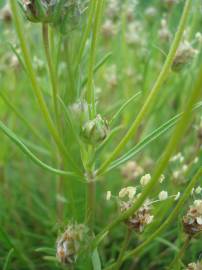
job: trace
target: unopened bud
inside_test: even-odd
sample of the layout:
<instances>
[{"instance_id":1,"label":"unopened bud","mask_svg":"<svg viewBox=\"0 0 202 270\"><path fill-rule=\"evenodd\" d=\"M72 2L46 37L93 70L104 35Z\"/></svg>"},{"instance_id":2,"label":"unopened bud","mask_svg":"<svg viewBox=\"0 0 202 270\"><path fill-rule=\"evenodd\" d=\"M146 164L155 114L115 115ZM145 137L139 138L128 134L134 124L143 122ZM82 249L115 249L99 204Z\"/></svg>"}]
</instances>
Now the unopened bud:
<instances>
[{"instance_id":1,"label":"unopened bud","mask_svg":"<svg viewBox=\"0 0 202 270\"><path fill-rule=\"evenodd\" d=\"M82 127L81 136L85 143L93 145L100 143L105 140L109 133L109 128L108 123L105 119L104 121L100 115L97 115L95 119L87 121Z\"/></svg>"}]
</instances>

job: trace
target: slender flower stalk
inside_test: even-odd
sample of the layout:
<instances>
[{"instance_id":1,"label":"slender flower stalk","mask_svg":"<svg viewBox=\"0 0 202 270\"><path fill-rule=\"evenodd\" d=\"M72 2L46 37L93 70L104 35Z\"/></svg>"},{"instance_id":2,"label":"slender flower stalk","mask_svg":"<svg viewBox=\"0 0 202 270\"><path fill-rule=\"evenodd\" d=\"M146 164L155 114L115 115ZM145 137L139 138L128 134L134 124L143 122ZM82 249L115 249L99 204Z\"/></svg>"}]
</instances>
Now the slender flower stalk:
<instances>
[{"instance_id":1,"label":"slender flower stalk","mask_svg":"<svg viewBox=\"0 0 202 270\"><path fill-rule=\"evenodd\" d=\"M180 259L181 259L184 254L184 253L188 247L190 242L192 238L192 236L188 235L182 247L178 253L170 264L168 268L169 269L171 269L178 264Z\"/></svg>"},{"instance_id":2,"label":"slender flower stalk","mask_svg":"<svg viewBox=\"0 0 202 270\"><path fill-rule=\"evenodd\" d=\"M130 258L131 257L139 255L150 243L167 229L170 224L174 221L178 214L180 210L183 206L186 201L190 195L191 192L193 188L202 175L202 168L200 168L194 176L185 190L183 195L181 197L176 206L172 212L167 218L156 231L151 234L146 240L133 250L126 252L126 253L123 258L122 262ZM115 264L114 264L109 267L104 270L114 269L113 268Z\"/></svg>"},{"instance_id":3,"label":"slender flower stalk","mask_svg":"<svg viewBox=\"0 0 202 270\"><path fill-rule=\"evenodd\" d=\"M97 176L103 174L111 163L120 153L135 133L140 125L143 119L150 110L155 101L157 96L160 91L162 86L169 74L170 70L171 67L183 34L191 7L192 0L186 0L184 8L175 37L164 65L159 75L144 104L142 108L138 114L131 127L118 145L107 160L100 167L97 172Z\"/></svg>"},{"instance_id":4,"label":"slender flower stalk","mask_svg":"<svg viewBox=\"0 0 202 270\"><path fill-rule=\"evenodd\" d=\"M47 60L49 72L50 77L52 86L52 93L53 103L55 115L57 126L59 130L60 127L59 115L57 98L58 92L57 77L54 66L53 65L50 49L49 33L49 29L48 24L44 23L42 25L42 34L44 46L46 58Z\"/></svg>"},{"instance_id":5,"label":"slender flower stalk","mask_svg":"<svg viewBox=\"0 0 202 270\"><path fill-rule=\"evenodd\" d=\"M75 70L77 71L79 65L81 61L82 57L85 47L87 39L90 33L91 27L93 20L94 12L95 14L96 4L97 2L95 0L91 0L90 2L89 11L88 19L86 27L82 36L81 44L80 45L78 55L76 59L76 66Z\"/></svg>"},{"instance_id":6,"label":"slender flower stalk","mask_svg":"<svg viewBox=\"0 0 202 270\"><path fill-rule=\"evenodd\" d=\"M122 262L123 257L125 252L126 251L130 240L131 232L127 227L127 231L126 231L124 239L122 245L117 261L114 266L113 269L116 270L120 269Z\"/></svg>"},{"instance_id":7,"label":"slender flower stalk","mask_svg":"<svg viewBox=\"0 0 202 270\"><path fill-rule=\"evenodd\" d=\"M16 1L14 0L10 0L10 3L13 14L15 25L23 55L24 59L34 92L39 104L39 107L42 113L47 124L49 130L58 148L63 155L68 158L69 162L75 167L78 167L75 163L71 158L66 150L64 145L60 138L60 137L56 129L52 120L46 104L44 99L40 88L37 81L36 75L33 68L31 59L29 51L26 44L21 18L20 18L18 10Z\"/></svg>"},{"instance_id":8,"label":"slender flower stalk","mask_svg":"<svg viewBox=\"0 0 202 270\"><path fill-rule=\"evenodd\" d=\"M197 79L192 91L188 102L183 109L184 113L182 117L176 126L176 127L166 148L160 159L157 163L158 164L155 170L152 178L149 182L145 187L144 191L142 193L131 208L124 212L111 223L105 227L103 231L96 236L95 242L122 221L128 218L130 215L138 210L144 202L147 197L157 183L159 178L162 174L180 141L187 127L191 121L193 112L192 109L194 105L198 100L202 92L201 86L202 82L202 66L201 66Z\"/></svg>"},{"instance_id":9,"label":"slender flower stalk","mask_svg":"<svg viewBox=\"0 0 202 270\"><path fill-rule=\"evenodd\" d=\"M92 38L90 54L89 65L88 72L87 91L86 95L89 108L89 115L91 119L95 117L96 116L95 99L95 92L93 82L94 64L95 64L96 50L97 40L99 29L101 16L102 14L104 0L100 0L98 2L97 0L97 5L95 13L95 17L94 21Z\"/></svg>"}]
</instances>

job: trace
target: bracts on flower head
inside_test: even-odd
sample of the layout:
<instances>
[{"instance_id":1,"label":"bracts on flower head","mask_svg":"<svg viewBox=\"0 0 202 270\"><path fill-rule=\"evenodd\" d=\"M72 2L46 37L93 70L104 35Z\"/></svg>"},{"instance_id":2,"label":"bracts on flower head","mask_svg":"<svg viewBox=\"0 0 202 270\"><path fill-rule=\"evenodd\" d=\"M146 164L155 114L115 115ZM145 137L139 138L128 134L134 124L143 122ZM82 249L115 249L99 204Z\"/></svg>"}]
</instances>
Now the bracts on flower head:
<instances>
[{"instance_id":1,"label":"bracts on flower head","mask_svg":"<svg viewBox=\"0 0 202 270\"><path fill-rule=\"evenodd\" d=\"M125 224L127 225L129 229L134 230L137 232L143 232L144 229L146 225L150 224L153 220L153 215L151 215L151 207L148 202L149 201L146 201L141 208L139 208L137 212L129 217L126 221L125 219ZM121 211L123 212L129 209L132 205L128 202L123 202L121 206Z\"/></svg>"},{"instance_id":2,"label":"bracts on flower head","mask_svg":"<svg viewBox=\"0 0 202 270\"><path fill-rule=\"evenodd\" d=\"M64 233L59 236L56 243L56 256L59 262L60 262L67 265L70 264L74 264L76 261L80 251L85 245L88 241L88 237L89 237L88 233L89 231L87 227L83 224L69 224Z\"/></svg>"},{"instance_id":3,"label":"bracts on flower head","mask_svg":"<svg viewBox=\"0 0 202 270\"><path fill-rule=\"evenodd\" d=\"M79 22L80 16L83 11L84 4L87 5L88 0L82 1L82 4L80 0L19 0L20 5L27 19L32 22L49 23L55 27L58 27L61 32L67 32L75 28L75 27Z\"/></svg>"},{"instance_id":4,"label":"bracts on flower head","mask_svg":"<svg viewBox=\"0 0 202 270\"><path fill-rule=\"evenodd\" d=\"M96 118L93 119L86 122L83 126L81 132L81 137L85 143L92 145L96 145L96 144L100 143L106 139L109 133L109 126L107 121L103 119L100 115L97 115Z\"/></svg>"},{"instance_id":5,"label":"bracts on flower head","mask_svg":"<svg viewBox=\"0 0 202 270\"><path fill-rule=\"evenodd\" d=\"M183 222L184 230L187 234L192 236L193 235L202 231L202 200L195 200L193 204L193 205L190 206L188 211L184 217L183 218Z\"/></svg>"},{"instance_id":6,"label":"bracts on flower head","mask_svg":"<svg viewBox=\"0 0 202 270\"><path fill-rule=\"evenodd\" d=\"M196 263L192 263L188 264L187 268L185 269L188 270L202 270L202 262L198 262Z\"/></svg>"}]
</instances>

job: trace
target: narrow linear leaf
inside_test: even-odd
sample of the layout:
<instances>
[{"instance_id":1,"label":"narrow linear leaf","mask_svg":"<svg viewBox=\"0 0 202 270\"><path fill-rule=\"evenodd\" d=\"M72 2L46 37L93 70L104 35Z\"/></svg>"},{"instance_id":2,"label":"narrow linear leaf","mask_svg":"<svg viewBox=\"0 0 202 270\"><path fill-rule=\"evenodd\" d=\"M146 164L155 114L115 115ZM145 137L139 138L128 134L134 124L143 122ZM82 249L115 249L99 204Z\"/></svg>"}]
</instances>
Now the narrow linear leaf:
<instances>
[{"instance_id":1,"label":"narrow linear leaf","mask_svg":"<svg viewBox=\"0 0 202 270\"><path fill-rule=\"evenodd\" d=\"M114 122L125 108L133 101L141 94L141 91L140 91L134 95L125 102L124 103L120 108L115 114L112 118L110 122L110 125Z\"/></svg>"},{"instance_id":2,"label":"narrow linear leaf","mask_svg":"<svg viewBox=\"0 0 202 270\"><path fill-rule=\"evenodd\" d=\"M93 251L92 256L92 258L93 270L101 270L102 268L101 267L101 263L99 255L97 248Z\"/></svg>"},{"instance_id":3,"label":"narrow linear leaf","mask_svg":"<svg viewBox=\"0 0 202 270\"><path fill-rule=\"evenodd\" d=\"M112 55L111 52L107 54L96 64L96 66L94 68L93 72L96 73L108 60L111 56ZM87 75L83 80L81 84L81 88L83 88L86 84L88 80L88 79Z\"/></svg>"},{"instance_id":4,"label":"narrow linear leaf","mask_svg":"<svg viewBox=\"0 0 202 270\"><path fill-rule=\"evenodd\" d=\"M3 270L8 270L9 268L10 261L13 253L15 251L13 250L15 249L11 248L6 257L5 262L3 268Z\"/></svg>"},{"instance_id":5,"label":"narrow linear leaf","mask_svg":"<svg viewBox=\"0 0 202 270\"><path fill-rule=\"evenodd\" d=\"M147 136L139 143L125 154L121 157L113 162L111 166L109 167L108 171L109 171L119 166L132 158L149 144L158 138L164 133L176 124L178 117L174 117L174 119L170 120L151 133Z\"/></svg>"},{"instance_id":6,"label":"narrow linear leaf","mask_svg":"<svg viewBox=\"0 0 202 270\"><path fill-rule=\"evenodd\" d=\"M180 113L178 114L156 129L147 136L140 142L127 152L118 159L113 162L112 163L108 170L109 171L119 166L132 158L149 144L158 138L164 133L174 126L182 115L184 114L182 113ZM195 110L201 107L202 106L202 102L198 102L194 107L193 110Z\"/></svg>"},{"instance_id":7,"label":"narrow linear leaf","mask_svg":"<svg viewBox=\"0 0 202 270\"><path fill-rule=\"evenodd\" d=\"M13 45L9 42L9 44L8 42L9 46L13 52L16 56L24 71L27 72L25 65L20 55Z\"/></svg>"},{"instance_id":8,"label":"narrow linear leaf","mask_svg":"<svg viewBox=\"0 0 202 270\"><path fill-rule=\"evenodd\" d=\"M80 176L79 176L72 172L63 171L63 170L56 169L46 164L39 159L23 144L21 140L19 140L17 136L7 127L0 121L0 129L23 151L34 163L47 170L53 173L61 175L75 176L78 178L76 179L83 182L85 181L81 180Z\"/></svg>"}]
</instances>

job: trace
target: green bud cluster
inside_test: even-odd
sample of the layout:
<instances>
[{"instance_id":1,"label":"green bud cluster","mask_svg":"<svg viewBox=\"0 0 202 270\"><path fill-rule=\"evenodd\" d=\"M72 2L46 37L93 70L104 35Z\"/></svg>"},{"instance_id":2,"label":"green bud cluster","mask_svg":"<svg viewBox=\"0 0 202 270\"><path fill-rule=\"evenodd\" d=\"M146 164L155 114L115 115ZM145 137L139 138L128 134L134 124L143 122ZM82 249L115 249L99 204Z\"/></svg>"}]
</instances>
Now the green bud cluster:
<instances>
[{"instance_id":1,"label":"green bud cluster","mask_svg":"<svg viewBox=\"0 0 202 270\"><path fill-rule=\"evenodd\" d=\"M91 145L95 145L105 140L109 133L109 129L108 122L105 120L99 115L97 115L95 119L87 121L83 126L81 132L81 136L84 142Z\"/></svg>"},{"instance_id":2,"label":"green bud cluster","mask_svg":"<svg viewBox=\"0 0 202 270\"><path fill-rule=\"evenodd\" d=\"M54 26L59 28L62 32L67 32L75 27L75 25L78 25L84 4L82 6L79 0L20 0L20 4L24 13L26 18L30 21L36 23L49 23Z\"/></svg>"}]
</instances>

